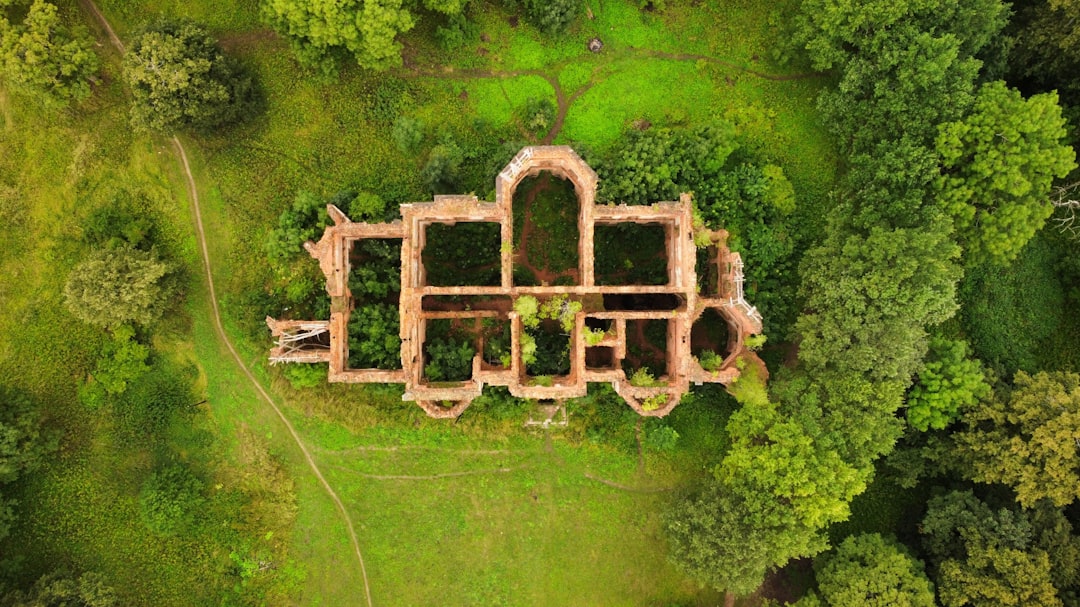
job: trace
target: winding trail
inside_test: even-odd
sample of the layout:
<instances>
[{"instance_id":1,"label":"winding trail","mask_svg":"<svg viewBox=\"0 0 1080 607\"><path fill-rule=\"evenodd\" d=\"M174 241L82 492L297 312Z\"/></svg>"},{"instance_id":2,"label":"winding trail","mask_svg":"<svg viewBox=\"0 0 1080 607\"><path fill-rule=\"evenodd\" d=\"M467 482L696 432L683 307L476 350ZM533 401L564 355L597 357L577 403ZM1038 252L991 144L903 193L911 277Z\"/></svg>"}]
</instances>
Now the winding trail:
<instances>
[{"instance_id":1,"label":"winding trail","mask_svg":"<svg viewBox=\"0 0 1080 607\"><path fill-rule=\"evenodd\" d=\"M181 161L190 195L193 211L196 221L196 231L204 264L211 306L213 312L216 331L221 342L227 346L237 365L243 372L265 401L273 410L288 430L295 443L302 453L311 471L335 504L347 528L351 543L359 563L364 583L367 606L373 607L373 603L365 564L353 522L339 497L323 475L310 452L289 420L254 376L242 359L224 330L212 275L211 266L199 202L198 192L184 147L178 138L174 136L172 140Z\"/></svg>"},{"instance_id":2,"label":"winding trail","mask_svg":"<svg viewBox=\"0 0 1080 607\"><path fill-rule=\"evenodd\" d=\"M353 522L341 500L324 476L293 425L254 376L239 354L224 330L217 297L199 201L198 191L183 144L175 135L171 140L177 152L185 177L195 219L196 233L204 266L216 331L220 340L227 348L238 366L264 400L276 414L287 430L304 457L309 467L337 508L346 526L354 552L358 560L363 580L367 607L373 607L370 585L363 556ZM103 15L92 0L80 0L80 4L93 15L106 32L113 46L120 52L124 53L124 45Z\"/></svg>"}]
</instances>

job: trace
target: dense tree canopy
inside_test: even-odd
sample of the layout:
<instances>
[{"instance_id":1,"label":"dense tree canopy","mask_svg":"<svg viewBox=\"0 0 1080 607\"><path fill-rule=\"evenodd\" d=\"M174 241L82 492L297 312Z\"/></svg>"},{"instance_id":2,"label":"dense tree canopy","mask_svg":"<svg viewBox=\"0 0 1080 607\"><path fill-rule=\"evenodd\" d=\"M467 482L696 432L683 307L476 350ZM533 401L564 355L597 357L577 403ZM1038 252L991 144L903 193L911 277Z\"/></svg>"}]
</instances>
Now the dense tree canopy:
<instances>
[{"instance_id":1,"label":"dense tree canopy","mask_svg":"<svg viewBox=\"0 0 1080 607\"><path fill-rule=\"evenodd\" d=\"M986 84L980 89L973 111L965 119L941 125L936 148L941 157L943 174L938 183L943 208L953 217L969 257L1000 262L1010 262L1053 212L1048 200L1053 179L1064 177L1076 167L1074 151L1062 142L1066 134L1065 123L1054 93L1035 95L1026 100L1015 90L998 81Z\"/></svg>"},{"instance_id":2,"label":"dense tree canopy","mask_svg":"<svg viewBox=\"0 0 1080 607\"><path fill-rule=\"evenodd\" d=\"M88 323L105 327L114 327L128 323L148 325L157 320L168 306L176 291L170 279L173 269L170 264L160 259L155 252L124 248L95 250L73 269L64 288L65 303L73 315Z\"/></svg>"},{"instance_id":3,"label":"dense tree canopy","mask_svg":"<svg viewBox=\"0 0 1080 607\"><path fill-rule=\"evenodd\" d=\"M80 101L90 95L89 79L100 69L100 60L92 49L92 42L83 30L65 27L62 23L56 6L44 0L34 0L21 24L12 24L0 12L0 78L12 87L40 99L49 105L64 105L72 101Z\"/></svg>"},{"instance_id":4,"label":"dense tree canopy","mask_svg":"<svg viewBox=\"0 0 1080 607\"><path fill-rule=\"evenodd\" d=\"M1041 90L1046 91L1058 89L1063 101L1075 107L1080 100L1080 21L1075 16L1080 13L1080 3L1076 0L1035 0L1017 4L1018 11L1013 34L1014 46L1010 63L1012 77Z\"/></svg>"},{"instance_id":5,"label":"dense tree canopy","mask_svg":"<svg viewBox=\"0 0 1080 607\"><path fill-rule=\"evenodd\" d=\"M709 228L722 228L729 233L729 246L741 253L745 262L747 298L763 311L767 331L784 326L795 294L789 291L796 237L789 218L797 206L795 193L782 168L776 165L754 163L746 153L737 153L739 145L733 126L725 121L691 131L660 128L632 131L595 166L600 179L597 196L599 202L638 205L677 200L681 193L691 193L700 217Z\"/></svg>"},{"instance_id":6,"label":"dense tree canopy","mask_svg":"<svg viewBox=\"0 0 1080 607\"><path fill-rule=\"evenodd\" d=\"M1035 543L1032 525L1026 515L1003 508L994 510L969 492L952 492L930 500L927 513L919 529L924 535L924 544L936 568L940 602L946 607L976 607L1025 606L1057 607L1061 605L1051 578L1051 565L1048 553Z\"/></svg>"},{"instance_id":7,"label":"dense tree canopy","mask_svg":"<svg viewBox=\"0 0 1080 607\"><path fill-rule=\"evenodd\" d=\"M816 538L806 530L815 531L849 516L849 500L865 488L863 476L840 458L839 454L797 421L780 414L775 405L764 402L746 404L733 414L727 428L732 437L732 448L717 470L718 478L741 494L749 504L749 518L764 528L789 529L787 548L773 555L775 565L795 557L812 555L819 549Z\"/></svg>"},{"instance_id":8,"label":"dense tree canopy","mask_svg":"<svg viewBox=\"0 0 1080 607\"><path fill-rule=\"evenodd\" d=\"M934 607L934 589L923 569L922 563L913 557L903 545L886 539L877 534L849 536L836 550L815 560L816 577L820 593L826 605L833 607Z\"/></svg>"},{"instance_id":9,"label":"dense tree canopy","mask_svg":"<svg viewBox=\"0 0 1080 607\"><path fill-rule=\"evenodd\" d=\"M964 416L965 430L957 434L957 440L972 465L972 478L982 482L1007 484L1016 492L1017 501L1028 508L1042 499L1048 499L1059 506L1071 503L1080 495L1080 375L1072 373L1039 373L1033 376L1020 371L1014 379L1015 387L1007 397L986 401Z\"/></svg>"},{"instance_id":10,"label":"dense tree canopy","mask_svg":"<svg viewBox=\"0 0 1080 607\"><path fill-rule=\"evenodd\" d=\"M1004 27L1008 14L1006 6L997 0L929 0L852 2L848 0L806 0L798 17L796 39L805 46L815 68L841 70L839 86L822 94L819 104L840 136L842 145L855 152L868 152L878 140L897 141L909 136L922 143L935 135L937 123L960 118L972 101L973 83L981 63L975 57Z\"/></svg>"},{"instance_id":11,"label":"dense tree canopy","mask_svg":"<svg viewBox=\"0 0 1080 607\"><path fill-rule=\"evenodd\" d=\"M252 78L234 61L225 56L212 37L200 26L190 22L160 21L134 39L124 58L124 77L132 92L132 122L135 128L169 133L190 129L203 131L241 120L254 108L255 94Z\"/></svg>"},{"instance_id":12,"label":"dense tree canopy","mask_svg":"<svg viewBox=\"0 0 1080 607\"><path fill-rule=\"evenodd\" d=\"M960 253L943 226L928 230L901 229L889 230L875 228L867 235L842 235L836 231L820 246L808 251L803 262L803 288L809 311L799 319L796 328L802 338L799 357L812 373L830 368L846 376L862 376L874 381L902 381L905 385L916 370L926 348L925 326L948 319L956 310L955 287L961 273L953 262Z\"/></svg>"}]
</instances>

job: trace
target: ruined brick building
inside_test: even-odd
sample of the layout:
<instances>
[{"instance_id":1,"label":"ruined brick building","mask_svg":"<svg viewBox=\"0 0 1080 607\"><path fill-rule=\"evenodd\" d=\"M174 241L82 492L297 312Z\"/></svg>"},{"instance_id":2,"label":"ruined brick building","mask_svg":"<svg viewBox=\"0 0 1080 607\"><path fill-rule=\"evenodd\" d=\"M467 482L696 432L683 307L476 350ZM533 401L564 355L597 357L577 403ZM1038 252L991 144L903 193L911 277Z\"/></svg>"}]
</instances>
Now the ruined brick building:
<instances>
[{"instance_id":1,"label":"ruined brick building","mask_svg":"<svg viewBox=\"0 0 1080 607\"><path fill-rule=\"evenodd\" d=\"M764 368L744 343L747 337L761 332L761 316L743 298L741 257L726 247L726 233L695 229L690 196L646 206L596 205L597 175L570 147L542 146L523 148L497 177L494 202L479 201L475 196L436 196L434 201L400 205L401 221L376 224L353 222L336 206L327 207L333 222L319 241L305 246L320 265L332 303L329 320L266 320L277 342L269 355L272 363L329 363L329 382L404 383L404 399L414 401L433 417L452 418L460 415L486 384L506 386L513 395L523 398L554 401L585 395L588 382L607 382L640 415L664 416L676 406L691 383L718 382L728 386L748 363ZM572 184L579 201L577 285L515 285L512 200L521 180L545 171ZM393 370L349 368L347 326L354 302L348 286L351 250L362 239L400 239L401 261L400 320L401 368ZM493 286L435 286L428 283L423 255L430 225L484 222L500 226L499 283ZM621 223L646 224L663 228L667 271L666 285L598 285L594 273L594 232L597 226ZM428 323L440 319L469 323L486 319L510 324L511 354L505 364L492 364L481 356L483 344L477 342L470 380L456 382L434 382L425 377L425 340ZM570 373L540 380L528 374L521 350L525 328L510 302L527 295L540 301L564 294L569 301L581 302L569 333ZM622 366L634 325L654 321L666 323L665 372L647 385L633 385ZM710 310L722 316L728 328L722 363L707 371L691 353L691 333L695 322ZM450 310L427 303L449 298L468 303ZM707 267L700 268L697 242L708 246ZM586 340L586 327L604 331L603 338ZM699 271L711 273L712 281L699 281Z\"/></svg>"}]
</instances>

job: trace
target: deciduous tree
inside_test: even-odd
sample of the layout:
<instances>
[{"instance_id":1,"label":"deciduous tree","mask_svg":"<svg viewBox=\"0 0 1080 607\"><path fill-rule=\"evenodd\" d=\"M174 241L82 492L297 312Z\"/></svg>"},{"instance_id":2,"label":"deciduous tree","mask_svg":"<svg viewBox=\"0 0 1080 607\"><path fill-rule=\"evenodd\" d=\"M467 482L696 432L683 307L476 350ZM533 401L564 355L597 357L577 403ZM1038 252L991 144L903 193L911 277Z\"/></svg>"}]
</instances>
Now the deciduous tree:
<instances>
[{"instance_id":1,"label":"deciduous tree","mask_svg":"<svg viewBox=\"0 0 1080 607\"><path fill-rule=\"evenodd\" d=\"M989 396L991 389L978 361L967 358L968 350L966 342L937 336L931 339L929 357L919 372L918 380L908 395L906 413L909 424L923 432L930 428L943 429L958 417L962 408L973 405L981 398Z\"/></svg>"},{"instance_id":2,"label":"deciduous tree","mask_svg":"<svg viewBox=\"0 0 1080 607\"><path fill-rule=\"evenodd\" d=\"M63 26L56 6L43 0L35 0L30 6L23 22L17 25L11 23L0 13L0 77L13 88L38 98L48 105L62 106L72 101L80 101L90 95L89 79L100 69L100 60L92 48L92 42L84 30Z\"/></svg>"},{"instance_id":3,"label":"deciduous tree","mask_svg":"<svg viewBox=\"0 0 1080 607\"><path fill-rule=\"evenodd\" d=\"M816 559L814 564L820 594L829 607L935 607L933 586L924 571L922 563L913 557L903 545L886 539L876 533L848 537L835 550Z\"/></svg>"},{"instance_id":4,"label":"deciduous tree","mask_svg":"<svg viewBox=\"0 0 1080 607\"><path fill-rule=\"evenodd\" d=\"M268 24L289 41L301 64L319 69L327 76L337 73L339 57L346 53L352 56L361 67L376 69L387 69L401 64L401 44L396 40L396 36L414 27L414 19L401 0L270 0L263 4L263 15ZM453 8L453 2L441 2L437 4L444 8Z\"/></svg>"},{"instance_id":5,"label":"deciduous tree","mask_svg":"<svg viewBox=\"0 0 1080 607\"><path fill-rule=\"evenodd\" d=\"M969 492L954 491L931 499L920 529L924 537L924 545L936 568L940 602L946 607L977 607L1026 606L1059 607L1061 603L1051 579L1051 567L1047 552L1035 544L1031 521L1022 513L1004 508L994 510Z\"/></svg>"},{"instance_id":6,"label":"deciduous tree","mask_svg":"<svg viewBox=\"0 0 1080 607\"><path fill-rule=\"evenodd\" d=\"M780 565L792 558L811 556L825 548L819 531L831 523L846 519L849 514L848 504L853 497L864 490L867 470L851 467L829 443L814 434L814 428L801 424L799 420L783 414L766 397L763 389L759 396L741 397L742 406L729 420L727 429L732 441L730 451L714 472L717 479L741 496L747 505L747 524L763 530L774 530L769 547L770 565ZM750 381L746 376L739 383Z\"/></svg>"},{"instance_id":7,"label":"deciduous tree","mask_svg":"<svg viewBox=\"0 0 1080 607\"><path fill-rule=\"evenodd\" d=\"M749 505L723 483L709 482L700 494L680 500L675 506L665 511L664 518L665 526L671 545L670 560L700 583L741 596L749 595L760 586L769 567L775 562L769 550L770 540L762 535L768 530L754 524Z\"/></svg>"},{"instance_id":8,"label":"deciduous tree","mask_svg":"<svg viewBox=\"0 0 1080 607\"><path fill-rule=\"evenodd\" d=\"M809 311L798 320L796 328L802 338L798 359L813 373L829 369L845 376L864 377L873 381L909 381L925 353L926 343L925 326L948 319L956 311L955 286L961 272L954 262L959 252L944 226L937 225L926 229L872 229L867 235L843 234L838 229L820 246L809 251L803 261L803 290Z\"/></svg>"},{"instance_id":9,"label":"deciduous tree","mask_svg":"<svg viewBox=\"0 0 1080 607\"><path fill-rule=\"evenodd\" d=\"M1002 263L1011 261L1054 211L1048 200L1053 179L1064 177L1076 167L1074 151L1062 142L1066 134L1065 123L1055 93L1037 94L1025 100L1018 91L999 81L985 84L980 90L971 114L962 120L941 125L936 147L941 159L943 173L937 183L942 206L953 218L970 259L986 259Z\"/></svg>"},{"instance_id":10,"label":"deciduous tree","mask_svg":"<svg viewBox=\"0 0 1080 607\"><path fill-rule=\"evenodd\" d=\"M200 26L190 22L161 21L151 26L133 41L124 58L124 78L133 92L132 121L135 128L169 133L190 129L204 131L241 120L255 108L255 92L253 80L236 62L225 56L212 37Z\"/></svg>"},{"instance_id":11,"label":"deciduous tree","mask_svg":"<svg viewBox=\"0 0 1080 607\"><path fill-rule=\"evenodd\" d=\"M1070 504L1080 495L1080 375L1073 373L1038 373L1034 377L1019 371L1014 379L1015 386L1010 394L984 402L963 417L967 429L956 434L958 445L971 464L971 479L982 482L1007 484L1016 492L1017 501L1026 507L1031 507L1044 497L1059 506Z\"/></svg>"}]
</instances>

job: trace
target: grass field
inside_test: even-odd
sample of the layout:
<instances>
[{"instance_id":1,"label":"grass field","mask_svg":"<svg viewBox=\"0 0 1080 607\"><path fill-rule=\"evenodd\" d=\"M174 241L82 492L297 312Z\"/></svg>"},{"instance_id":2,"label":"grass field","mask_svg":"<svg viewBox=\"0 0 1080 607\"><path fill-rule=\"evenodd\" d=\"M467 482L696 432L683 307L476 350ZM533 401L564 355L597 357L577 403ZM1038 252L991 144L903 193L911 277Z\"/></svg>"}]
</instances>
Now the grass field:
<instances>
[{"instance_id":1,"label":"grass field","mask_svg":"<svg viewBox=\"0 0 1080 607\"><path fill-rule=\"evenodd\" d=\"M765 15L777 9L744 2L714 2L700 8L672 1L664 14L643 13L625 1L591 2L594 19L552 42L526 26L511 27L502 9L480 4L471 10L490 43L474 40L448 54L429 43L430 22L405 37L407 66L385 75L346 69L336 84L300 76L288 48L257 22L257 2L101 1L122 39L157 14L185 15L205 23L257 74L269 102L267 112L248 125L187 141L228 330L256 375L281 403L345 503L364 550L376 605L712 605L719 602L668 565L659 515L680 489L709 470L726 448L723 426L735 402L712 388L693 394L664 422L681 436L673 451L656 451L638 444L656 425L600 398L573 405L569 429L549 434L526 432L520 425L527 408L504 410L480 401L455 424L429 420L394 387L330 386L297 392L263 362L268 343L261 318L277 304L258 299L268 276L261 242L300 188L328 195L347 188L377 192L390 204L430 198L418 175L423 158L399 152L390 136L391 125L402 114L426 123L425 150L447 135L463 146L490 146L489 133L514 133L520 110L529 100L546 96L565 110L565 121L553 140L599 154L633 124L695 125L719 119L734 121L749 145L784 166L812 219L831 184L836 157L812 110L819 80L766 78L791 74L771 62L781 29ZM171 145L130 134L113 56L106 84L80 112L53 121L17 99L0 96L4 127L0 137L0 217L5 223L1 252L0 375L17 378L43 402L65 445L51 463L20 486L20 500L34 504L3 548L30 555L19 578L29 580L56 563L103 572L130 605L198 605L218 602L236 580L230 554L243 541L271 544L281 557L278 586L269 604L363 605L362 583L342 520L272 411L262 402L215 335L182 178ZM137 524L139 487L161 454L161 446L118 444L107 417L81 406L74 394L105 337L75 321L59 302L63 281L81 255L78 221L109 198L118 183L147 193L164 232L163 243L186 270L185 303L156 335L155 348L174 364L195 364L198 413L176 418L162 439L169 456L193 462L226 487L245 484L243 469L258 454L285 471L296 508L287 535L271 537L238 523L252 518L223 496L196 535L160 540ZM505 156L468 182L484 196ZM589 54L583 42L594 34L605 39L605 53Z\"/></svg>"}]
</instances>

